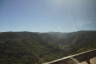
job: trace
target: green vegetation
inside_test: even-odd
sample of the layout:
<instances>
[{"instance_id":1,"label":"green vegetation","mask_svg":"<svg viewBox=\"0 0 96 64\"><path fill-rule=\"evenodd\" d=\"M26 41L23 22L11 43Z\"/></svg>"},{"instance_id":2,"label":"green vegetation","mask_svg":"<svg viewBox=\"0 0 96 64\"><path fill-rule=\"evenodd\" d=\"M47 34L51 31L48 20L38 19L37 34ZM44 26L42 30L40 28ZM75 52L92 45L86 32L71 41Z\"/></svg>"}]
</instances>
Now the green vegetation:
<instances>
[{"instance_id":1,"label":"green vegetation","mask_svg":"<svg viewBox=\"0 0 96 64\"><path fill-rule=\"evenodd\" d=\"M52 32L46 33L42 33L26 32L6 32L0 33L0 64L41 64L41 63L49 61L60 58L64 56L66 56L72 54L77 53L88 50L93 49L95 49L96 47L96 31L78 31L80 32L66 33Z\"/></svg>"}]
</instances>

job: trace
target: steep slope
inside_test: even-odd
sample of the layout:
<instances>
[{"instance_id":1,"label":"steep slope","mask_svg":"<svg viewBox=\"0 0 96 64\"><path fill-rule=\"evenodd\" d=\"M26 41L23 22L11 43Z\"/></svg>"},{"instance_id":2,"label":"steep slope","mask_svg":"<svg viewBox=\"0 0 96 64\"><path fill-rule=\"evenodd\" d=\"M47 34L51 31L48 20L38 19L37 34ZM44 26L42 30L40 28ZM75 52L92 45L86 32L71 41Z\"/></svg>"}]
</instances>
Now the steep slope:
<instances>
[{"instance_id":1,"label":"steep slope","mask_svg":"<svg viewBox=\"0 0 96 64\"><path fill-rule=\"evenodd\" d=\"M65 49L69 51L71 50L71 52L69 53L76 52L74 53L81 52L87 50L96 48L96 31L77 31L79 32L75 32L67 34L67 38L63 38L61 39L57 42L56 43L61 46L61 49Z\"/></svg>"},{"instance_id":2,"label":"steep slope","mask_svg":"<svg viewBox=\"0 0 96 64\"><path fill-rule=\"evenodd\" d=\"M37 63L40 64L41 62L53 60L55 58L57 58L62 57L64 52L57 47L58 46L48 44L47 41L42 38L44 36L38 33L22 32L6 32L1 34L0 35L0 64L14 64L12 63L17 64L30 64L34 63L33 64Z\"/></svg>"},{"instance_id":3,"label":"steep slope","mask_svg":"<svg viewBox=\"0 0 96 64\"><path fill-rule=\"evenodd\" d=\"M76 53L91 49L95 49L96 47L96 31L77 31L79 32L65 33L54 32L48 33L43 33L27 32L6 32L0 33L0 64L42 64L40 63L44 62L52 60L63 57L64 56L65 56Z\"/></svg>"}]
</instances>

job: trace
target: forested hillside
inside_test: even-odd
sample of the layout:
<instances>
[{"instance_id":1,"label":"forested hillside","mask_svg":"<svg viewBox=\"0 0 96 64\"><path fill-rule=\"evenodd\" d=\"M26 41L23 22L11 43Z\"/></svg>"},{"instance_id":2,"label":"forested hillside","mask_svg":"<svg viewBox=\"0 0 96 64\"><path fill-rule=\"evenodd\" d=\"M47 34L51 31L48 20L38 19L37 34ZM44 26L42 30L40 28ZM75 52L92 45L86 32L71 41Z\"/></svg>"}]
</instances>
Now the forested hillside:
<instances>
[{"instance_id":1,"label":"forested hillside","mask_svg":"<svg viewBox=\"0 0 96 64\"><path fill-rule=\"evenodd\" d=\"M80 31L76 32L68 33L52 32L45 33L31 32L1 32L0 35L0 64L40 64L44 62L49 61L60 58L64 56L66 56L72 54L77 53L91 49L95 49L96 47L96 31Z\"/></svg>"}]
</instances>

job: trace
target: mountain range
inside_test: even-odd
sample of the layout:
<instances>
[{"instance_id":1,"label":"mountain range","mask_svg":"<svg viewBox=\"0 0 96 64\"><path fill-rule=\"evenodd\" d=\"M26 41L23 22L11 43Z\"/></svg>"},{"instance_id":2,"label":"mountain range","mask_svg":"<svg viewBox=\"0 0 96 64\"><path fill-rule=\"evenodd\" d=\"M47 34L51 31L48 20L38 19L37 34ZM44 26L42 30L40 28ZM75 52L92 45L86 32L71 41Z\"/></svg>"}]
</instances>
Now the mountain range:
<instances>
[{"instance_id":1,"label":"mountain range","mask_svg":"<svg viewBox=\"0 0 96 64\"><path fill-rule=\"evenodd\" d=\"M66 56L73 54L79 53L84 51L92 49L96 49L96 31L79 31L75 32L66 33L60 32L48 32L44 33L34 32L1 32L0 35L0 64L40 64L44 62L50 61L56 59Z\"/></svg>"}]
</instances>

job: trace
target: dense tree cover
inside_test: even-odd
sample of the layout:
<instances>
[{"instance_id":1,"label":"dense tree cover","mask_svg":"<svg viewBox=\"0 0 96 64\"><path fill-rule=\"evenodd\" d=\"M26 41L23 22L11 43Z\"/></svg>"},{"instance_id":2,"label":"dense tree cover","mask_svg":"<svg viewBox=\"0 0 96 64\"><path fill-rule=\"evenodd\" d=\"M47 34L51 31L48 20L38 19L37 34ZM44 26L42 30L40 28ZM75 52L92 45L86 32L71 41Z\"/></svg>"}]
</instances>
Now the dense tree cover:
<instances>
[{"instance_id":1,"label":"dense tree cover","mask_svg":"<svg viewBox=\"0 0 96 64\"><path fill-rule=\"evenodd\" d=\"M76 53L84 51L91 49L95 49L96 47L96 31L81 31L77 32L67 33L51 32L47 33L25 32L4 32L0 33L0 64L40 64L44 62L53 60L65 56Z\"/></svg>"}]
</instances>

